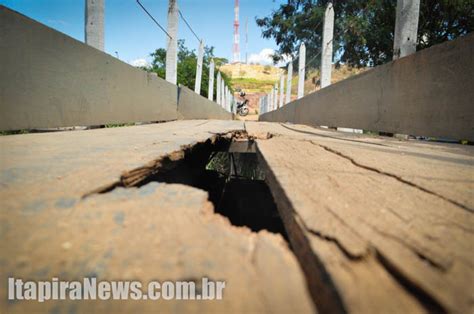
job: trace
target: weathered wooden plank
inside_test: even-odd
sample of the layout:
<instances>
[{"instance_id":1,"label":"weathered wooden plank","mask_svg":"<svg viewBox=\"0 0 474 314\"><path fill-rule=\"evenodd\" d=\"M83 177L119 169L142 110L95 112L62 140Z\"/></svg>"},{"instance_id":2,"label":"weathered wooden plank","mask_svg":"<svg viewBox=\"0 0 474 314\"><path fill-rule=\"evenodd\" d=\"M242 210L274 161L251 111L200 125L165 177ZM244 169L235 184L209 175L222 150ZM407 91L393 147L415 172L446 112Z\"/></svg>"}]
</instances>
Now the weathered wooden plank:
<instances>
[{"instance_id":1,"label":"weathered wooden plank","mask_svg":"<svg viewBox=\"0 0 474 314\"><path fill-rule=\"evenodd\" d=\"M474 210L474 174L473 170L474 162L474 147L454 144L446 144L431 142L425 142L413 140L407 141L402 141L385 137L350 134L322 129L318 129L302 125L278 124L262 124L267 126L263 132L269 131L278 134L285 134L295 137L318 141L318 143L361 166L396 177L458 205L472 211ZM252 127L258 125L246 124L251 132L259 132ZM382 162L382 160L389 160L389 162Z\"/></svg>"},{"instance_id":2,"label":"weathered wooden plank","mask_svg":"<svg viewBox=\"0 0 474 314\"><path fill-rule=\"evenodd\" d=\"M51 205L61 197L76 201L86 194L99 188L104 188L120 181L122 174L149 165L170 153L179 152L184 148L209 139L220 133L243 130L243 123L236 121L179 121L130 127L99 129L82 131L17 135L0 137L0 176L2 184L0 195L3 205L11 209L20 210L24 208ZM27 198L24 191L29 191Z\"/></svg>"},{"instance_id":3,"label":"weathered wooden plank","mask_svg":"<svg viewBox=\"0 0 474 314\"><path fill-rule=\"evenodd\" d=\"M36 312L48 313L53 312L141 312L179 313L198 312L221 312L242 313L246 312L307 313L314 312L299 265L281 236L265 232L253 233L247 229L234 227L225 219L215 214L205 192L184 185L151 183L140 188L125 189L121 188L109 193L92 196L68 208L45 208L25 216L22 212L4 210L0 212L0 221L5 229L0 246L2 267L0 271L1 281L6 282L8 276L31 280L43 280L58 277L62 280L80 280L84 277L94 277L98 280L138 280L145 286L152 280L193 281L200 287L202 277L226 281L223 299L218 301L160 300L133 300L87 301L7 302L6 284L0 288L0 307L3 312L15 313Z\"/></svg>"},{"instance_id":4,"label":"weathered wooden plank","mask_svg":"<svg viewBox=\"0 0 474 314\"><path fill-rule=\"evenodd\" d=\"M9 9L0 5L0 79L1 83L0 96L0 130L9 130L118 123L145 121L167 121L177 119L177 87L152 74L133 67L117 59Z\"/></svg>"},{"instance_id":5,"label":"weathered wooden plank","mask_svg":"<svg viewBox=\"0 0 474 314\"><path fill-rule=\"evenodd\" d=\"M267 133L275 134L271 139L257 139L257 150L268 171L268 180L289 233L294 248L306 273L308 281L316 282L312 290L318 307L332 309L340 307L352 312L414 312L427 310L442 310L456 312L471 312L473 303L474 217L467 207L472 200L470 186L473 176L471 147L456 155L451 147L444 149L439 145L400 144L396 141L341 135L334 132L324 132L305 127L255 123L245 123L250 136L267 138ZM332 293L330 286L318 282L331 283L340 299L321 299L314 288L325 288L328 295ZM429 170L424 165L425 159L433 169L445 169L429 173L432 177L428 180L410 181ZM444 181L455 181L458 187L454 194L443 193L448 187ZM454 202L449 198L465 200L465 205ZM401 161L394 161L400 155Z\"/></svg>"},{"instance_id":6,"label":"weathered wooden plank","mask_svg":"<svg viewBox=\"0 0 474 314\"><path fill-rule=\"evenodd\" d=\"M474 140L474 112L472 104L474 97L474 82L471 77L474 70L474 34L469 34L464 37L428 48L411 55L377 67L358 75L327 87L291 103L281 109L264 114L259 119L263 121L288 122L317 126L323 125L416 135Z\"/></svg>"},{"instance_id":7,"label":"weathered wooden plank","mask_svg":"<svg viewBox=\"0 0 474 314\"><path fill-rule=\"evenodd\" d=\"M7 302L6 284L0 287L0 307L3 312L104 312L234 312L302 312L306 313L315 311L300 267L281 236L264 232L254 233L245 228L234 227L224 218L215 214L205 192L194 188L176 184L151 183L138 188L117 188L107 193L81 198L93 189L110 185L120 179L121 174L152 165L166 154L170 156L188 146L211 139L217 134L243 130L243 123L236 121L177 121L162 124L84 131L8 136L0 138L1 208L0 213L0 280L5 283L9 276L32 280L50 280L53 276L65 280L76 280L86 276L96 276L101 280L139 280L146 285L151 280L190 280L199 282L201 277L226 281L223 301L89 301Z\"/></svg>"}]
</instances>

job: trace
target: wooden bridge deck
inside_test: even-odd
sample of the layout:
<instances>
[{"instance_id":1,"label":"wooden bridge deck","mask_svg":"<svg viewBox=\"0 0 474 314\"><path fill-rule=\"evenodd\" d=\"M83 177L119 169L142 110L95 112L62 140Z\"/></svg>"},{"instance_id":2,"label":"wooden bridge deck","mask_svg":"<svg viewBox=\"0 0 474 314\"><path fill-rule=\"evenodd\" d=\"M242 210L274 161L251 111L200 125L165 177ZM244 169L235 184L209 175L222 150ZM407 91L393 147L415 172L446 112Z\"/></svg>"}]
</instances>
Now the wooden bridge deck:
<instances>
[{"instance_id":1,"label":"wooden bridge deck","mask_svg":"<svg viewBox=\"0 0 474 314\"><path fill-rule=\"evenodd\" d=\"M145 283L151 280L198 280L202 277L226 281L223 301L155 301L7 302L6 284L0 286L0 307L16 313L31 310L68 311L128 311L143 312L157 309L168 312L198 311L203 312L315 312L317 308L321 312L422 312L431 310L472 313L474 301L474 217L474 150L469 146L416 142L334 132L297 125L258 122L190 120L111 129L5 136L0 138L0 196L2 208L0 212L1 259L0 280L5 283L10 276L31 280L43 280L58 277L69 280L92 276L101 279L139 280ZM165 161L183 159L183 149L243 130L255 140L259 159L290 239L291 249L280 235L234 227L224 218L216 214L204 191L189 186L154 182L138 187L133 186L162 166Z\"/></svg>"}]
</instances>

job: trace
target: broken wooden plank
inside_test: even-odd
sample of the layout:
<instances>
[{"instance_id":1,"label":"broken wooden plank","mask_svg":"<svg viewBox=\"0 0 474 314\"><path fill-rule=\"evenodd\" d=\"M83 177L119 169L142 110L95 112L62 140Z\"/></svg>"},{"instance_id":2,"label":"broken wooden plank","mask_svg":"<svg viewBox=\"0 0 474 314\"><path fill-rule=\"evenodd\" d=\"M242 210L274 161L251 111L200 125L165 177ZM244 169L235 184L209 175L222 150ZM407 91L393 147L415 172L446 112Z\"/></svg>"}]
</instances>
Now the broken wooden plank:
<instances>
[{"instance_id":1,"label":"broken wooden plank","mask_svg":"<svg viewBox=\"0 0 474 314\"><path fill-rule=\"evenodd\" d=\"M249 135L273 134L271 139L257 139L257 150L267 170L267 179L285 223L290 239L304 269L318 308L332 310L342 309L352 312L416 312L430 310L461 312L472 312L474 272L473 233L474 220L472 212L450 200L443 180L458 180L458 194L462 194L464 199L470 201L469 186L473 176L472 157L465 153L452 154L451 160L435 157L444 156L453 148L441 149L415 144L411 151L410 142L397 150L395 141L359 136L355 137L332 132L323 132L307 127L292 126L296 131L277 124L245 123ZM426 170L418 158L428 159L432 166L442 168L448 162L459 161L456 166L464 171L438 171L428 186L424 179L411 184L409 175L418 176ZM403 162L391 164L403 149L412 153L403 155ZM375 150L371 147L383 148L387 151ZM324 289L325 293L317 293L318 289ZM341 298L327 298L335 295Z\"/></svg>"},{"instance_id":2,"label":"broken wooden plank","mask_svg":"<svg viewBox=\"0 0 474 314\"><path fill-rule=\"evenodd\" d=\"M147 169L152 171L165 157L180 158L183 150L214 139L217 135L243 131L243 121L178 121L161 124L85 131L9 136L0 138L0 161L2 210L0 214L0 265L0 280L4 282L12 276L26 280L50 280L53 276L65 280L79 280L85 277L96 277L100 280L138 280L145 284L152 280L189 280L197 282L203 277L226 281L223 301L91 301L7 302L6 284L0 287L0 308L6 312L104 312L189 312L315 312L300 266L281 236L266 232L252 233L249 229L233 227L225 218L214 214L206 192L198 189L177 184L151 183L140 187L118 188L107 192L106 187L114 186L125 173L148 175ZM90 191L102 191L107 193L99 194Z\"/></svg>"},{"instance_id":3,"label":"broken wooden plank","mask_svg":"<svg viewBox=\"0 0 474 314\"><path fill-rule=\"evenodd\" d=\"M25 210L39 207L52 206L61 198L76 202L86 194L106 188L120 182L122 174L142 170L147 167L151 167L165 156L180 152L185 148L213 138L218 134L243 130L243 123L235 121L217 121L195 120L193 121L183 121L128 127L101 129L82 131L17 135L0 137L0 173L2 185L0 193L4 206L12 210ZM26 198L24 191L29 191Z\"/></svg>"},{"instance_id":4,"label":"broken wooden plank","mask_svg":"<svg viewBox=\"0 0 474 314\"><path fill-rule=\"evenodd\" d=\"M7 283L7 277L12 276L26 280L51 280L54 276L64 280L80 280L84 277L93 277L99 280L138 280L145 286L152 280L167 281L193 281L200 292L202 277L226 282L222 300L214 301L182 300L136 300L81 301L7 302L6 284L0 288L0 309L8 313L43 312L156 312L174 313L193 312L224 312L239 313L250 312L313 313L314 308L306 288L303 275L295 258L281 236L267 232L253 233L249 229L234 227L224 218L215 214L205 192L194 188L181 185L154 182L139 188L119 188L109 193L94 195L68 208L47 208L28 215L18 211L3 210L0 214L3 230L1 246L2 257L1 280Z\"/></svg>"}]
</instances>

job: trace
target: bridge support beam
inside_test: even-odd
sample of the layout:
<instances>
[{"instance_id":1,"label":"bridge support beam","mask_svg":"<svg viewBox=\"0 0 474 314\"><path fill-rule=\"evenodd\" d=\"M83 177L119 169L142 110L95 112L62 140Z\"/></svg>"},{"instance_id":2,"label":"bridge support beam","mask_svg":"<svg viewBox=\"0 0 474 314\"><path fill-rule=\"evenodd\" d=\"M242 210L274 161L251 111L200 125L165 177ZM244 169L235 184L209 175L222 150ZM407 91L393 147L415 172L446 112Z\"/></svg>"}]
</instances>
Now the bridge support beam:
<instances>
[{"instance_id":1,"label":"bridge support beam","mask_svg":"<svg viewBox=\"0 0 474 314\"><path fill-rule=\"evenodd\" d=\"M298 86L298 93L297 95L298 99L302 98L304 95L304 90L305 70L305 62L306 52L305 45L306 44L302 43L299 50L299 57Z\"/></svg>"},{"instance_id":2,"label":"bridge support beam","mask_svg":"<svg viewBox=\"0 0 474 314\"><path fill-rule=\"evenodd\" d=\"M324 21L322 43L321 66L321 89L331 84L332 61L333 53L334 17L334 10L333 6L331 2L329 2L326 8Z\"/></svg>"},{"instance_id":3,"label":"bridge support beam","mask_svg":"<svg viewBox=\"0 0 474 314\"><path fill-rule=\"evenodd\" d=\"M174 84L177 84L177 44L178 22L178 7L177 0L169 0L168 9L168 20L167 33L171 36L167 39L166 62L166 80Z\"/></svg>"},{"instance_id":4,"label":"bridge support beam","mask_svg":"<svg viewBox=\"0 0 474 314\"><path fill-rule=\"evenodd\" d=\"M417 34L419 17L420 1L418 0L398 0L397 2L395 31L394 36L394 53L393 58L394 60L411 54L416 52Z\"/></svg>"}]
</instances>

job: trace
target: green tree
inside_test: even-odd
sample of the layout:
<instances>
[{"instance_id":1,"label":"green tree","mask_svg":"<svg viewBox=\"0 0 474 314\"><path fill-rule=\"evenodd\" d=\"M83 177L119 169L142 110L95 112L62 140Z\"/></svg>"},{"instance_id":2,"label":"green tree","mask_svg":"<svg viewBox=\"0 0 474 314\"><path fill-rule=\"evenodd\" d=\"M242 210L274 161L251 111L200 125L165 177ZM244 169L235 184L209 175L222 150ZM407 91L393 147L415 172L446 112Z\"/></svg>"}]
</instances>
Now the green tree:
<instances>
[{"instance_id":1,"label":"green tree","mask_svg":"<svg viewBox=\"0 0 474 314\"><path fill-rule=\"evenodd\" d=\"M195 51L187 48L184 40L178 40L178 54L177 77L177 83L194 90L197 62L197 55ZM212 59L213 59L217 70L222 65L228 63L228 60L224 58L219 58L214 56L214 47L210 47L206 46L204 49L203 64L203 69L201 83L201 93L204 97L208 97L209 75L209 66ZM163 47L155 50L156 51L150 54L153 59L150 67L144 69L156 73L160 78L165 78L166 68L166 51ZM230 79L225 73L221 73L227 86L233 91ZM214 88L214 100L216 93L216 88ZM215 71L215 76L217 75L217 71Z\"/></svg>"},{"instance_id":2,"label":"green tree","mask_svg":"<svg viewBox=\"0 0 474 314\"><path fill-rule=\"evenodd\" d=\"M379 65L392 60L396 5L397 0L333 0L335 13L334 54L337 63L343 62L356 67ZM282 4L278 9L266 17L256 19L257 24L262 28L262 37L274 39L280 48L274 56L274 62L280 60L283 54L298 55L297 48L304 41L307 49L307 59L318 54L321 49L322 31L325 7L330 0L287 0L287 4ZM474 29L474 0L421 0L420 15L418 33L418 50L461 36L470 32ZM316 57L308 67L318 67L321 59Z\"/></svg>"}]
</instances>

